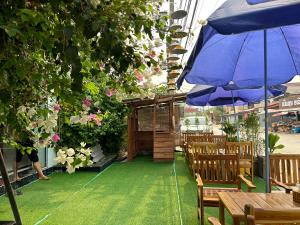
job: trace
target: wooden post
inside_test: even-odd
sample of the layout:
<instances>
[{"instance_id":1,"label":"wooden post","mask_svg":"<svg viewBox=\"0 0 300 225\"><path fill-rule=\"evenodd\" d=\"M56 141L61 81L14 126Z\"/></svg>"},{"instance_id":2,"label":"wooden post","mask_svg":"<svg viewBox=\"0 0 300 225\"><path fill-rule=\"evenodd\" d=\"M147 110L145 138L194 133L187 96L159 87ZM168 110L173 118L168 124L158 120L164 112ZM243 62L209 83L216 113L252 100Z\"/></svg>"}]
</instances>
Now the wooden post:
<instances>
[{"instance_id":1,"label":"wooden post","mask_svg":"<svg viewBox=\"0 0 300 225\"><path fill-rule=\"evenodd\" d=\"M135 107L132 112L128 115L128 160L132 160L135 155L135 122Z\"/></svg>"}]
</instances>

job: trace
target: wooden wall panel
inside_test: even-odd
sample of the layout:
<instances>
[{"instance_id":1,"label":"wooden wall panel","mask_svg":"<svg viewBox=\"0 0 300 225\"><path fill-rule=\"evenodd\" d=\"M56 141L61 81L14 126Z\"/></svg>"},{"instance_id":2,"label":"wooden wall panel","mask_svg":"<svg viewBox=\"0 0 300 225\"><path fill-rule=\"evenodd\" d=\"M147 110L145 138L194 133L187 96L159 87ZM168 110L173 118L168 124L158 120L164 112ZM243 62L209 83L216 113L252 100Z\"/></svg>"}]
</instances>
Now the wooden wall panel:
<instances>
[{"instance_id":1,"label":"wooden wall panel","mask_svg":"<svg viewBox=\"0 0 300 225\"><path fill-rule=\"evenodd\" d=\"M136 131L136 146L135 146L137 150L137 154L152 154L153 148L153 132L151 131Z\"/></svg>"},{"instance_id":2,"label":"wooden wall panel","mask_svg":"<svg viewBox=\"0 0 300 225\"><path fill-rule=\"evenodd\" d=\"M174 141L174 134L170 133L161 133L157 132L156 134L155 132L154 144L153 157L154 161L173 161L174 159L174 150L175 146Z\"/></svg>"}]
</instances>

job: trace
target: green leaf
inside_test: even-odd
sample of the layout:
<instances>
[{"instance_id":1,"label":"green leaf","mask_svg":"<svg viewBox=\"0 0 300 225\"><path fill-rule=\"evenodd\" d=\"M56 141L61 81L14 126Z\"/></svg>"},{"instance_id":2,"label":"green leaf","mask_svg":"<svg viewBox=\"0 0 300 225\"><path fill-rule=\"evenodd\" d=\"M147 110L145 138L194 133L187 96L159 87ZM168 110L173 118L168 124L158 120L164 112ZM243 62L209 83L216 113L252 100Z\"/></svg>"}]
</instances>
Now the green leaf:
<instances>
[{"instance_id":1,"label":"green leaf","mask_svg":"<svg viewBox=\"0 0 300 225\"><path fill-rule=\"evenodd\" d=\"M276 146L275 149L283 149L285 146L281 144L280 144Z\"/></svg>"}]
</instances>

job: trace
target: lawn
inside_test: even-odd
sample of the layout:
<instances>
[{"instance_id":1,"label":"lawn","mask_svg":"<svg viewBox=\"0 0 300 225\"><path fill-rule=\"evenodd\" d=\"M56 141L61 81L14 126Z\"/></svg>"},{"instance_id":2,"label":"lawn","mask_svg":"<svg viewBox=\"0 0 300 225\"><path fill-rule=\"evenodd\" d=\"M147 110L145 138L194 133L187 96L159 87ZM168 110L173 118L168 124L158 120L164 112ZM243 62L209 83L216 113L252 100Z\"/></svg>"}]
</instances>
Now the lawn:
<instances>
[{"instance_id":1,"label":"lawn","mask_svg":"<svg viewBox=\"0 0 300 225\"><path fill-rule=\"evenodd\" d=\"M61 225L90 225L94 224L105 225L197 225L196 198L196 183L189 173L183 157L179 152L174 163L154 163L150 157L139 157L131 162L123 163L115 163L101 173L85 172L80 172L70 175L63 173L52 173L50 181L37 181L22 188L23 195L17 197L17 201L24 225L42 224ZM0 220L8 220L13 218L7 198L3 196L0 199ZM218 208L210 208L206 210L206 215L218 216ZM258 187L256 191L263 192L263 182L260 178L255 180ZM227 223L230 223L229 216L225 216L228 220Z\"/></svg>"}]
</instances>

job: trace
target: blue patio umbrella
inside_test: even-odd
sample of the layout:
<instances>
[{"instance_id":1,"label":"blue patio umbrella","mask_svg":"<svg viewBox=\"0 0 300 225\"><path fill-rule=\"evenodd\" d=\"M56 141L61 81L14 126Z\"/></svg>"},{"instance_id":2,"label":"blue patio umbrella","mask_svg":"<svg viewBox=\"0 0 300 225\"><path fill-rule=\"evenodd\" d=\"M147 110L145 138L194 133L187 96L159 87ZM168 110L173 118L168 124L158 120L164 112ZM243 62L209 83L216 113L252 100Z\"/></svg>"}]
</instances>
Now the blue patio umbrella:
<instances>
[{"instance_id":1,"label":"blue patio umbrella","mask_svg":"<svg viewBox=\"0 0 300 225\"><path fill-rule=\"evenodd\" d=\"M205 85L195 85L193 89L187 94L187 98L186 103L190 105L199 106L205 106L210 105L208 106L235 105L239 105L251 103L257 103L264 99L264 88L254 89L229 90L226 90L222 87L216 87ZM268 89L268 97L273 97L281 95L285 93L286 87L282 85L278 85Z\"/></svg>"},{"instance_id":2,"label":"blue patio umbrella","mask_svg":"<svg viewBox=\"0 0 300 225\"><path fill-rule=\"evenodd\" d=\"M264 86L265 98L265 117L267 117L267 87L270 86L284 83L292 79L294 75L299 74L300 68L300 47L298 43L300 39L300 25L294 25L300 23L300 0L278 0L274 1L256 0L229 0L222 5L215 13L208 18L208 24L202 29L195 47L182 74L178 80L176 85L180 86L184 78L191 83L207 84L211 85L222 86L226 89L234 89L255 88ZM266 165L266 191L269 190L269 173L268 128L267 119L265 121L265 133L266 147L265 151Z\"/></svg>"},{"instance_id":3,"label":"blue patio umbrella","mask_svg":"<svg viewBox=\"0 0 300 225\"><path fill-rule=\"evenodd\" d=\"M230 90L226 90L222 87L215 87L207 85L195 85L193 89L187 94L187 98L186 103L190 105L197 106L205 106L209 105L210 106L231 105L233 106L235 117L236 113L235 106L244 105L250 103L256 103L261 101L264 97L264 88L254 89ZM267 90L268 97L273 97L281 95L285 93L287 87L282 85L278 85ZM239 141L239 127L237 123L237 137Z\"/></svg>"}]
</instances>

